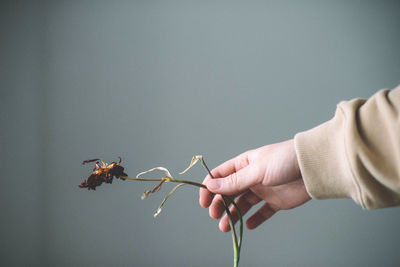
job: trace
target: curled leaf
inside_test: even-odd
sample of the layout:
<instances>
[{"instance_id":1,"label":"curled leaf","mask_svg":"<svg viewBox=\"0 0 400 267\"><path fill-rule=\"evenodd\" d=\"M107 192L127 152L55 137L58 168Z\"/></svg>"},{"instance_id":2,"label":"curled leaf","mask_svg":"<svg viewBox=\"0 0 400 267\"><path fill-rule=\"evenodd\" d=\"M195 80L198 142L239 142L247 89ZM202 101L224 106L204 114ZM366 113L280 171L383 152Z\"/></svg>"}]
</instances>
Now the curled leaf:
<instances>
[{"instance_id":1,"label":"curled leaf","mask_svg":"<svg viewBox=\"0 0 400 267\"><path fill-rule=\"evenodd\" d=\"M141 198L142 200L146 198L149 194L157 192L161 189L162 184L168 180L164 178L163 178L160 183L155 186L152 190L147 190L142 194Z\"/></svg>"},{"instance_id":2,"label":"curled leaf","mask_svg":"<svg viewBox=\"0 0 400 267\"><path fill-rule=\"evenodd\" d=\"M145 191L144 191L141 197L142 201L143 200L148 197L148 196L151 192L151 190L147 190Z\"/></svg>"},{"instance_id":3,"label":"curled leaf","mask_svg":"<svg viewBox=\"0 0 400 267\"><path fill-rule=\"evenodd\" d=\"M173 188L170 192L163 200L156 212L153 216L154 216L155 219L159 214L160 214L165 203L174 192L180 187L185 185L186 184L183 183L179 184Z\"/></svg>"},{"instance_id":4,"label":"curled leaf","mask_svg":"<svg viewBox=\"0 0 400 267\"><path fill-rule=\"evenodd\" d=\"M155 214L153 215L155 219L161 212L162 210L162 208L158 208Z\"/></svg>"},{"instance_id":5,"label":"curled leaf","mask_svg":"<svg viewBox=\"0 0 400 267\"><path fill-rule=\"evenodd\" d=\"M201 155L195 155L197 156L193 156L191 161L188 167L183 171L178 174L183 174L185 173L193 167L198 161L202 161L203 160L203 156Z\"/></svg>"},{"instance_id":6,"label":"curled leaf","mask_svg":"<svg viewBox=\"0 0 400 267\"><path fill-rule=\"evenodd\" d=\"M164 172L166 177L173 178L171 174L170 173L167 168L163 167L157 167L150 169L146 171L140 173L136 175L136 178L140 178L138 177L144 174L152 172L156 170L159 170Z\"/></svg>"}]
</instances>

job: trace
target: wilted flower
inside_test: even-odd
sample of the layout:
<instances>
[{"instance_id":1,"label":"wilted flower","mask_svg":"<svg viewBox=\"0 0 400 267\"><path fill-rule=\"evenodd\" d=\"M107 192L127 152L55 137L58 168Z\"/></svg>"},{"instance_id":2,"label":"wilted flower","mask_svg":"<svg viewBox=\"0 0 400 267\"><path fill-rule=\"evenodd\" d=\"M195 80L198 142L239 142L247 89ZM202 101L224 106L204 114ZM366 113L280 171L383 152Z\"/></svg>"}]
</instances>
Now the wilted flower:
<instances>
[{"instance_id":1,"label":"wilted flower","mask_svg":"<svg viewBox=\"0 0 400 267\"><path fill-rule=\"evenodd\" d=\"M86 160L82 162L83 165L92 162L96 162L93 170L91 175L78 186L81 188L88 188L88 190L95 190L97 186L99 186L103 183L112 183L114 177L119 178L125 180L123 177L128 175L124 172L124 168L120 164L122 160L119 156L119 162L113 162L109 164L105 163L102 159L98 158L96 159ZM99 165L101 161L101 165Z\"/></svg>"},{"instance_id":2,"label":"wilted flower","mask_svg":"<svg viewBox=\"0 0 400 267\"><path fill-rule=\"evenodd\" d=\"M79 185L80 188L88 188L88 190L94 190L103 183L112 183L114 177L119 178L123 180L160 182L151 190L147 190L142 194L142 200L151 194L159 191L164 183L169 182L179 183L165 197L154 215L156 218L160 213L165 203L177 189L187 184L203 188L208 188L204 185L196 182L174 178L166 168L162 167L156 167L140 173L135 177L129 177L124 171L124 167L120 166L121 159L119 156L119 162L113 162L109 164L105 163L100 158L82 161L82 164L96 162L93 170L90 176ZM239 207L237 205L230 197L223 195L222 196L226 214L227 213L231 231L234 253L234 267L238 266L242 241L243 227L243 222ZM198 155L193 157L189 165L181 174L185 173L194 166L198 162L200 161L212 179L213 177L202 156ZM240 224L239 231L239 235L237 235L228 203L232 204L234 206L239 218ZM165 174L160 178L156 178L142 177L142 175L147 174L154 171L161 171Z\"/></svg>"}]
</instances>

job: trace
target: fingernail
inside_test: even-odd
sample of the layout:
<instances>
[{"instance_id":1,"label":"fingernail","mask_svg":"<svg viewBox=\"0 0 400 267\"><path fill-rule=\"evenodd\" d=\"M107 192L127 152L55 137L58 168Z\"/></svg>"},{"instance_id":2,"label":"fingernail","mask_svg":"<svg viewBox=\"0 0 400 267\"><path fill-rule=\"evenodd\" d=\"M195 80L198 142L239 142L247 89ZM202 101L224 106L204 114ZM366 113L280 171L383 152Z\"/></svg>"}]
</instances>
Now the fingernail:
<instances>
[{"instance_id":1,"label":"fingernail","mask_svg":"<svg viewBox=\"0 0 400 267\"><path fill-rule=\"evenodd\" d=\"M218 190L221 186L221 181L218 179L212 179L214 180L209 180L207 183L207 188L213 191L214 190Z\"/></svg>"}]
</instances>

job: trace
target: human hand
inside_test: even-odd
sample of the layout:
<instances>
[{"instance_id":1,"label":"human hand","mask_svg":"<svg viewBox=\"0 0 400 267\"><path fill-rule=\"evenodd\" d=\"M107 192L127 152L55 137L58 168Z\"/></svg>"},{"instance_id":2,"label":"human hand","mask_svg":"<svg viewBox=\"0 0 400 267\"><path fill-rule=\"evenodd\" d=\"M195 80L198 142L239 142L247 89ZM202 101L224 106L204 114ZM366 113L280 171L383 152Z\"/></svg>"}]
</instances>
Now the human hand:
<instances>
[{"instance_id":1,"label":"human hand","mask_svg":"<svg viewBox=\"0 0 400 267\"><path fill-rule=\"evenodd\" d=\"M248 229L254 229L280 210L292 209L306 202L311 199L307 192L303 181L301 175L296 156L293 139L280 143L269 145L245 152L234 158L229 160L210 171L215 178L214 180L208 175L203 182L207 187L207 189L200 189L200 205L205 208L209 208L210 217L216 219L220 219L225 210L222 198L220 194L228 195L233 198L237 198L236 203L240 210L242 215L246 214L252 207L264 199L264 205L258 210L245 222ZM219 225L220 231L227 232L231 229L226 214L220 221ZM238 214L232 206L230 209L234 222L238 221Z\"/></svg>"}]
</instances>

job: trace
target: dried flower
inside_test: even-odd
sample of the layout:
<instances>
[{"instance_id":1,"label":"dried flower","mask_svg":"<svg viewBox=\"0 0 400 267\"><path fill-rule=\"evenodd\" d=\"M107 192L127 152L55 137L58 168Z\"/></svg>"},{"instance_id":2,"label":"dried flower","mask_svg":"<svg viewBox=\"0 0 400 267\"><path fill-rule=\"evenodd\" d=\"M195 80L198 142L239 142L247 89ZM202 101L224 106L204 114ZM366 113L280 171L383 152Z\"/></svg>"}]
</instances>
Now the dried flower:
<instances>
[{"instance_id":1,"label":"dried flower","mask_svg":"<svg viewBox=\"0 0 400 267\"><path fill-rule=\"evenodd\" d=\"M187 180L177 179L172 176L168 169L161 167L156 167L140 173L135 177L129 177L124 171L124 167L120 166L121 159L119 156L119 162L113 162L109 164L104 163L100 158L96 159L86 160L81 163L84 164L92 162L96 162L93 170L90 176L78 186L82 188L88 188L88 190L94 190L103 183L112 183L114 177L119 178L123 180L160 182L151 190L146 190L142 195L142 200L151 194L159 191L164 183L169 182L180 183L174 187L164 199L154 215L156 218L160 213L165 203L177 189L187 184L203 188L207 188L203 184ZM239 262L243 231L243 222L239 207L237 205L229 196L222 195L222 197L230 226L231 230L234 253L234 267L237 267ZM212 179L213 177L202 156L200 155L195 155L192 159L188 167L179 174L184 174L194 166L198 162L200 161ZM239 218L240 225L239 228L239 235L237 235L234 225L231 213L229 209L230 203L234 206ZM154 178L142 177L142 175L147 174L154 171L163 171L165 175L160 178ZM102 165L99 165L101 161Z\"/></svg>"},{"instance_id":2,"label":"dried flower","mask_svg":"<svg viewBox=\"0 0 400 267\"><path fill-rule=\"evenodd\" d=\"M103 182L111 184L114 177L124 180L126 178L121 178L128 175L124 172L124 168L120 164L122 160L119 156L119 162L113 162L109 164L105 163L102 159L98 158L96 159L86 160L82 162L83 165L92 162L96 162L93 170L90 176L79 185L80 188L88 188L88 190L95 190L97 186L100 186ZM101 161L102 165L99 165Z\"/></svg>"}]
</instances>

